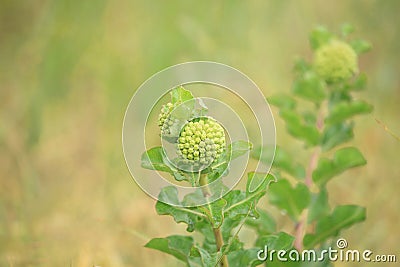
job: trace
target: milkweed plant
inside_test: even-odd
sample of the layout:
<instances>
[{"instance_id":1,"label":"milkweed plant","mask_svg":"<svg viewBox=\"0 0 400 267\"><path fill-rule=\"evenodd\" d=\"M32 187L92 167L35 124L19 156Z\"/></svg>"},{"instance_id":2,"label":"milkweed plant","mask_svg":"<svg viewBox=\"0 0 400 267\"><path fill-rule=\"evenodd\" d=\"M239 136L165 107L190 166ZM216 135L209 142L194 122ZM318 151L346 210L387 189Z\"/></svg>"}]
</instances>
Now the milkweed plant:
<instances>
[{"instance_id":1,"label":"milkweed plant","mask_svg":"<svg viewBox=\"0 0 400 267\"><path fill-rule=\"evenodd\" d=\"M259 265L278 266L285 264L292 266L306 266L311 264L292 260L285 262L262 260L256 255L267 246L271 250L301 251L305 249L321 250L331 245L344 229L366 219L366 208L354 205L340 205L335 207L329 206L327 185L331 179L349 169L367 164L359 149L348 144L354 137L354 116L370 113L373 106L353 95L366 87L366 75L360 72L358 64L359 55L370 50L370 44L363 40L349 38L354 28L345 24L337 35L319 26L311 32L309 39L313 54L311 60L299 59L294 64L294 80L291 92L277 94L267 98L268 102L279 110L279 117L284 121L288 134L304 144L304 153L310 156L302 159L290 154L284 144L273 149L267 146L253 148L251 143L244 141L228 142L224 128L213 118L207 115L207 107L203 105L194 105L192 93L180 86L170 91L171 101L163 106L157 121L162 138L173 146L176 156L174 164L167 160L163 147L155 147L142 154L142 168L168 173L178 182L188 182L191 186L201 188L201 193L196 191L180 200L174 187L169 186L162 189L155 207L158 215L169 215L178 223L186 223L188 235L175 235L151 239L145 246L171 255L188 266L255 266ZM243 190L227 190L222 181L213 191L206 185L217 181L229 171L229 161L248 153L256 160L265 161L271 153L275 153L274 160L270 173L266 174L253 172L247 173L247 187ZM276 221L269 210L271 206L278 207L292 222L292 231L284 231L278 228ZM252 229L255 234L252 245L239 240L239 232L244 228ZM191 206L190 202L196 197L210 200L199 206ZM258 208L257 203L266 194L269 204ZM256 189L249 189L253 179L260 181ZM326 259L317 266L332 266L331 262ZM222 195L211 201L213 193ZM183 118L182 114L190 115L192 119ZM184 110L174 112L179 107Z\"/></svg>"}]
</instances>

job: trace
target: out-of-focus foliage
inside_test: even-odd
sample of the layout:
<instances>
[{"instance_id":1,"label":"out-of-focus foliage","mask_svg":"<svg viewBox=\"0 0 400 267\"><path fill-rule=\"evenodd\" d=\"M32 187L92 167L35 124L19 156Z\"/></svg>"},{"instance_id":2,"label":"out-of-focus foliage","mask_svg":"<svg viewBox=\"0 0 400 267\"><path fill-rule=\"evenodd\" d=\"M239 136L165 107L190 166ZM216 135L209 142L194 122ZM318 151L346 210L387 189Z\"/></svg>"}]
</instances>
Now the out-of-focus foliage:
<instances>
[{"instance_id":1,"label":"out-of-focus foliage","mask_svg":"<svg viewBox=\"0 0 400 267\"><path fill-rule=\"evenodd\" d=\"M190 60L215 60L234 66L249 75L268 96L292 87L291 67L296 54L312 54L307 44L308 32L316 25L323 24L335 30L343 22L354 24L357 34L373 43L373 50L361 57L360 68L366 72L369 79L363 95L374 105L374 116L396 133L400 133L398 103L400 96L398 44L400 40L398 12L400 5L397 1L262 1L256 2L238 1L198 2L184 1L66 1L19 1L5 0L0 3L0 266L170 266L176 264L173 259L142 247L150 237L184 233L185 227L161 216L154 217L154 201L142 192L132 180L125 166L121 148L121 126L125 108L135 89L152 74L170 65ZM329 183L331 204L358 203L367 205L368 220L347 235L351 248L370 249L379 252L392 252L398 243L399 200L398 157L399 143L373 121L364 117L359 120L355 141L369 163L362 171L364 177L358 178L361 170L352 170ZM277 121L278 142L291 144L292 152L299 152L299 144L290 142L281 122ZM361 51L366 48L364 43L353 43ZM287 225L282 217L278 224Z\"/></svg>"}]
</instances>

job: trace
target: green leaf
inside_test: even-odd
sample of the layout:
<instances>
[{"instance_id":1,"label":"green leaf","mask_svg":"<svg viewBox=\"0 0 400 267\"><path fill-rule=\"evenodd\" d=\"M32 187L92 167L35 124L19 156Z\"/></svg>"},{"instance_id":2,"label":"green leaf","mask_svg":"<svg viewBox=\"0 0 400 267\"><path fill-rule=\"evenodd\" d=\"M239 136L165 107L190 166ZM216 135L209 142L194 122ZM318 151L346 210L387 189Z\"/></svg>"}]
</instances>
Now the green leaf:
<instances>
[{"instance_id":1,"label":"green leaf","mask_svg":"<svg viewBox=\"0 0 400 267\"><path fill-rule=\"evenodd\" d=\"M372 105L371 105L364 101L358 100L357 100L353 102L341 102L333 106L333 107L329 115L325 120L326 123L331 124L339 123L356 115L365 114L372 112L373 108Z\"/></svg>"},{"instance_id":2,"label":"green leaf","mask_svg":"<svg viewBox=\"0 0 400 267\"><path fill-rule=\"evenodd\" d=\"M259 218L247 218L246 223L246 225L252 228L256 231L259 236L264 235L270 234L276 232L276 223L272 215L266 211L262 210L258 210L259 216Z\"/></svg>"},{"instance_id":3,"label":"green leaf","mask_svg":"<svg viewBox=\"0 0 400 267\"><path fill-rule=\"evenodd\" d=\"M155 147L143 153L141 159L141 166L146 169L155 170L166 172L173 174L174 170L170 168L173 166L165 164L166 160L164 160L164 151L162 147Z\"/></svg>"},{"instance_id":4,"label":"green leaf","mask_svg":"<svg viewBox=\"0 0 400 267\"><path fill-rule=\"evenodd\" d=\"M353 225L354 224L365 220L366 216L366 209L362 207L353 205L346 205L342 206L337 206L334 210L332 214L324 217L322 219L318 220L316 225L315 234L307 234L304 239L304 246L307 248L312 248L321 243L325 241L329 238L339 236L340 231Z\"/></svg>"},{"instance_id":5,"label":"green leaf","mask_svg":"<svg viewBox=\"0 0 400 267\"><path fill-rule=\"evenodd\" d=\"M328 215L330 209L328 201L328 194L326 188L321 188L320 192L317 194L312 194L310 208L309 207L308 222L310 223L324 216Z\"/></svg>"},{"instance_id":6,"label":"green leaf","mask_svg":"<svg viewBox=\"0 0 400 267\"><path fill-rule=\"evenodd\" d=\"M227 155L231 155L229 160L233 160L245 154L251 150L252 148L252 143L248 142L249 141L237 140L239 141L235 141L228 146L227 151Z\"/></svg>"},{"instance_id":7,"label":"green leaf","mask_svg":"<svg viewBox=\"0 0 400 267\"><path fill-rule=\"evenodd\" d=\"M183 207L180 201L179 202L177 189L173 186L169 186L164 188L163 188L158 198L159 199L156 204L156 210L159 215L168 215L172 216L177 223L183 222L187 224L187 231L192 232L194 229L195 224L199 217L205 217L205 215L198 211L197 208L187 208Z\"/></svg>"},{"instance_id":8,"label":"green leaf","mask_svg":"<svg viewBox=\"0 0 400 267\"><path fill-rule=\"evenodd\" d=\"M209 182L212 182L217 179L227 174L229 170L229 163L233 160L243 155L244 155L252 149L252 144L247 141L239 140L229 144L226 150L220 158L214 162L213 162L211 166L203 171L203 173L208 173L209 178Z\"/></svg>"},{"instance_id":9,"label":"green leaf","mask_svg":"<svg viewBox=\"0 0 400 267\"><path fill-rule=\"evenodd\" d=\"M288 250L292 248L293 247L293 243L295 239L294 237L284 232L278 232L280 233L269 235L261 236L257 239L256 246L263 248L267 246L269 251L274 250L278 251L279 250Z\"/></svg>"},{"instance_id":10,"label":"green leaf","mask_svg":"<svg viewBox=\"0 0 400 267\"><path fill-rule=\"evenodd\" d=\"M224 213L223 211L226 205L227 205L227 201L225 199L221 198L221 199L215 201L207 205L211 216L210 220L212 223L212 227L214 228L218 228L221 226L224 219Z\"/></svg>"},{"instance_id":11,"label":"green leaf","mask_svg":"<svg viewBox=\"0 0 400 267\"><path fill-rule=\"evenodd\" d=\"M310 193L306 185L302 183L299 183L293 188L287 179L282 179L277 182L271 185L269 191L269 200L271 204L286 212L292 220L297 221L301 213L308 205L310 201Z\"/></svg>"},{"instance_id":12,"label":"green leaf","mask_svg":"<svg viewBox=\"0 0 400 267\"><path fill-rule=\"evenodd\" d=\"M249 172L248 175L247 183L246 188L246 192L247 196L255 194L259 194L265 192L268 188L268 187L272 182L276 182L276 178L271 174L253 172Z\"/></svg>"},{"instance_id":13,"label":"green leaf","mask_svg":"<svg viewBox=\"0 0 400 267\"><path fill-rule=\"evenodd\" d=\"M298 114L293 111L289 110L281 110L280 115L285 122L289 134L306 142L307 145L314 146L319 143L320 135L318 130L315 126L311 125L306 125Z\"/></svg>"},{"instance_id":14,"label":"green leaf","mask_svg":"<svg viewBox=\"0 0 400 267\"><path fill-rule=\"evenodd\" d=\"M348 147L337 150L335 153L332 160L324 158L322 158L319 160L317 168L314 171L312 175L313 176L313 180L316 184L320 186L325 184L333 177L341 173L350 168L361 166L366 164L366 160L358 149L354 147Z\"/></svg>"},{"instance_id":15,"label":"green leaf","mask_svg":"<svg viewBox=\"0 0 400 267\"><path fill-rule=\"evenodd\" d=\"M293 87L293 92L300 97L307 100L311 101L315 103L319 103L323 101L326 97L326 90L324 82L320 78L316 73L312 71L308 71L303 75L295 80Z\"/></svg>"},{"instance_id":16,"label":"green leaf","mask_svg":"<svg viewBox=\"0 0 400 267\"><path fill-rule=\"evenodd\" d=\"M341 26L341 32L343 37L347 37L350 34L354 32L354 26L348 23L346 23Z\"/></svg>"},{"instance_id":17,"label":"green leaf","mask_svg":"<svg viewBox=\"0 0 400 267\"><path fill-rule=\"evenodd\" d=\"M250 248L252 249L241 250L233 252L228 255L229 266L232 267L253 267L262 264L262 261L258 260L257 255L257 254L259 250L258 248Z\"/></svg>"},{"instance_id":18,"label":"green leaf","mask_svg":"<svg viewBox=\"0 0 400 267\"><path fill-rule=\"evenodd\" d=\"M302 58L297 58L295 61L293 70L297 75L301 75L312 68L312 66Z\"/></svg>"},{"instance_id":19,"label":"green leaf","mask_svg":"<svg viewBox=\"0 0 400 267\"><path fill-rule=\"evenodd\" d=\"M353 130L353 128L354 124L352 123L341 122L336 124L326 126L322 135L321 146L322 144L322 149L323 151L327 151L333 148L350 140L354 137Z\"/></svg>"},{"instance_id":20,"label":"green leaf","mask_svg":"<svg viewBox=\"0 0 400 267\"><path fill-rule=\"evenodd\" d=\"M275 152L273 164L273 168L283 171L297 178L302 179L305 177L305 170L303 166L297 162L295 160L290 154L281 147L277 146ZM274 152L273 147L269 146L265 146L261 147L257 147L252 153L252 157L263 162L268 163L272 157Z\"/></svg>"},{"instance_id":21,"label":"green leaf","mask_svg":"<svg viewBox=\"0 0 400 267\"><path fill-rule=\"evenodd\" d=\"M206 267L210 266L216 266L217 264L217 253L210 253L206 250L196 245L194 246L193 246L190 252L190 256L193 257L200 257L201 262L202 266Z\"/></svg>"},{"instance_id":22,"label":"green leaf","mask_svg":"<svg viewBox=\"0 0 400 267\"><path fill-rule=\"evenodd\" d=\"M371 51L372 45L368 42L364 40L358 39L357 40L351 41L350 44L351 46L358 55L369 51L370 49Z\"/></svg>"},{"instance_id":23,"label":"green leaf","mask_svg":"<svg viewBox=\"0 0 400 267\"><path fill-rule=\"evenodd\" d=\"M155 249L171 255L180 260L188 264L188 258L191 248L193 245L193 238L189 236L172 235L174 236L169 236L165 238L154 238L147 243L144 247Z\"/></svg>"},{"instance_id":24,"label":"green leaf","mask_svg":"<svg viewBox=\"0 0 400 267\"><path fill-rule=\"evenodd\" d=\"M297 104L295 99L287 95L283 94L278 94L267 98L268 103L277 107L281 109L293 109L297 106L295 105Z\"/></svg>"},{"instance_id":25,"label":"green leaf","mask_svg":"<svg viewBox=\"0 0 400 267\"><path fill-rule=\"evenodd\" d=\"M191 92L190 91L185 89L181 86L180 86L170 91L171 99L172 104L181 103L182 103L186 101L191 100L194 98Z\"/></svg>"},{"instance_id":26,"label":"green leaf","mask_svg":"<svg viewBox=\"0 0 400 267\"><path fill-rule=\"evenodd\" d=\"M344 85L344 90L351 91L360 91L366 88L367 81L367 77L365 73L361 73L363 74L358 75L355 80L351 83L348 83Z\"/></svg>"},{"instance_id":27,"label":"green leaf","mask_svg":"<svg viewBox=\"0 0 400 267\"><path fill-rule=\"evenodd\" d=\"M328 43L334 36L324 27L322 26L318 26L312 31L309 38L310 44L313 50L316 50L323 45Z\"/></svg>"},{"instance_id":28,"label":"green leaf","mask_svg":"<svg viewBox=\"0 0 400 267\"><path fill-rule=\"evenodd\" d=\"M214 233L211 225L207 218L201 218L200 220L199 218L195 225L195 232L201 234L204 238L203 244L203 248L209 251L216 251L216 243ZM228 222L230 218L226 218L223 222L221 229L225 226L230 223ZM224 242L228 239L224 240Z\"/></svg>"},{"instance_id":29,"label":"green leaf","mask_svg":"<svg viewBox=\"0 0 400 267\"><path fill-rule=\"evenodd\" d=\"M225 209L224 216L226 217L239 219L246 216L253 217L257 218L259 216L256 210L256 205L260 198L265 194L268 187L271 182L276 180L271 174L264 174L252 172L248 174L248 180L246 188L246 192L238 190L234 190L225 195L224 198L227 202L227 208Z\"/></svg>"}]
</instances>

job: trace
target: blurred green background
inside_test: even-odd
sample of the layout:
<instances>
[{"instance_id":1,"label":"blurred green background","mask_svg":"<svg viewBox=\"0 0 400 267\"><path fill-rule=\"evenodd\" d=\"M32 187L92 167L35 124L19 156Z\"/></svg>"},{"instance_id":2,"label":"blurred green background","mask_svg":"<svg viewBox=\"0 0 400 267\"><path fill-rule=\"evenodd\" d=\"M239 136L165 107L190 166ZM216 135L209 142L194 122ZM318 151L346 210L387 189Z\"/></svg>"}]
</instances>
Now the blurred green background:
<instances>
[{"instance_id":1,"label":"blurred green background","mask_svg":"<svg viewBox=\"0 0 400 267\"><path fill-rule=\"evenodd\" d=\"M121 144L121 130L124 111L135 89L151 75L171 65L191 60L210 60L225 63L241 70L253 79L267 96L275 92L291 90L292 65L297 54L311 58L307 35L314 26L322 24L337 31L343 22L352 23L356 29L355 36L371 41L374 49L360 58L360 67L369 77L368 89L358 95L376 106L373 114L358 119L354 144L359 145L369 164L342 175L330 183L331 204L355 203L367 207L367 221L342 233L352 249L370 249L377 253L399 253L400 189L399 153L400 143L388 134L374 119L379 119L399 135L400 66L399 47L400 38L399 1L166 1L67 1L25 1L1 0L0 8L0 266L178 266L172 257L142 247L149 238L184 233L184 226L174 224L171 218L156 215L154 208L155 202L141 191L130 176L124 162ZM301 145L290 141L281 122L277 117L277 142L295 150ZM363 264L340 263L336 266L363 266Z\"/></svg>"}]
</instances>

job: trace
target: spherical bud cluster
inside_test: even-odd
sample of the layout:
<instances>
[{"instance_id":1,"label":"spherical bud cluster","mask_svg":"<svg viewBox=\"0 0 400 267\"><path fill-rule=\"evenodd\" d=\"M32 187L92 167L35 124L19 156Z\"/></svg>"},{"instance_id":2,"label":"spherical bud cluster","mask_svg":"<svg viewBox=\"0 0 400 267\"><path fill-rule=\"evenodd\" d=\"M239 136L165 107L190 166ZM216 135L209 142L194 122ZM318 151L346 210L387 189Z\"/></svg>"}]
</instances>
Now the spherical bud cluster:
<instances>
[{"instance_id":1,"label":"spherical bud cluster","mask_svg":"<svg viewBox=\"0 0 400 267\"><path fill-rule=\"evenodd\" d=\"M173 125L178 123L180 121L179 120L172 118L171 113L172 111L175 107L176 106L171 103L167 103L167 104L162 106L161 111L158 118L158 125L160 128L162 136L163 135L169 135L171 134L171 130Z\"/></svg>"},{"instance_id":2,"label":"spherical bud cluster","mask_svg":"<svg viewBox=\"0 0 400 267\"><path fill-rule=\"evenodd\" d=\"M330 82L336 82L348 79L358 72L357 55L351 46L346 43L342 41L331 41L331 42L321 47L315 52L314 65L316 71L325 81Z\"/></svg>"},{"instance_id":3,"label":"spherical bud cluster","mask_svg":"<svg viewBox=\"0 0 400 267\"><path fill-rule=\"evenodd\" d=\"M194 165L201 166L209 165L216 159L220 157L225 148L225 135L224 130L220 124L214 120L208 117L204 117L194 121L188 122L182 129L178 141L179 154L189 163Z\"/></svg>"}]
</instances>

